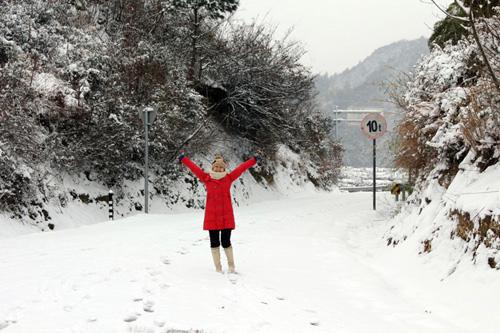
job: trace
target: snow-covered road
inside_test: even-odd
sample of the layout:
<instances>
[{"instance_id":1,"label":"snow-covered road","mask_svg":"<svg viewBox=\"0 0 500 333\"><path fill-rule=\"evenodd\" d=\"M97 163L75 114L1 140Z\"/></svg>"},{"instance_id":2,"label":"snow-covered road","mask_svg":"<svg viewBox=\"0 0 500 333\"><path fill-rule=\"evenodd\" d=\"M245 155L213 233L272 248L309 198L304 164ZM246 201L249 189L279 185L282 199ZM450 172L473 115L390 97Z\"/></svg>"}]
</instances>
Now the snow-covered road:
<instances>
[{"instance_id":1,"label":"snow-covered road","mask_svg":"<svg viewBox=\"0 0 500 333\"><path fill-rule=\"evenodd\" d=\"M235 209L237 226L232 238L238 275L218 274L213 270L207 234L201 230L202 212L171 215L145 215L68 230L22 236L0 240L0 332L44 332L168 332L172 330L211 332L400 332L404 333L439 332L497 332L491 322L500 307L498 299L499 283L484 286L493 280L493 272L471 270L453 275L442 281L435 266L404 245L394 248L385 246L383 234L388 227L383 214L371 211L371 195L367 193L323 193L303 197L269 201Z\"/></svg>"}]
</instances>

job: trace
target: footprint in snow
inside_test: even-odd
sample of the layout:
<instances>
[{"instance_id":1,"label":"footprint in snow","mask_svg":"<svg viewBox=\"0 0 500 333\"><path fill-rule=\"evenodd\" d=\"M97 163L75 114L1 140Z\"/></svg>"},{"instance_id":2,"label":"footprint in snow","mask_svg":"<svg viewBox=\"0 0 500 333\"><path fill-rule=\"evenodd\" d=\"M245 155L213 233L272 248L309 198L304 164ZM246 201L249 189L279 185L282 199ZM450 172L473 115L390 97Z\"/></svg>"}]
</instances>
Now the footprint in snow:
<instances>
[{"instance_id":1,"label":"footprint in snow","mask_svg":"<svg viewBox=\"0 0 500 333\"><path fill-rule=\"evenodd\" d=\"M256 326L257 331L258 330L267 326L271 325L271 323L265 321L261 321L263 322L259 322Z\"/></svg>"},{"instance_id":2,"label":"footprint in snow","mask_svg":"<svg viewBox=\"0 0 500 333\"><path fill-rule=\"evenodd\" d=\"M146 294L150 295L153 294L153 289L149 286L144 286L143 288L143 292Z\"/></svg>"},{"instance_id":3,"label":"footprint in snow","mask_svg":"<svg viewBox=\"0 0 500 333\"><path fill-rule=\"evenodd\" d=\"M69 312L73 311L73 307L69 305L67 305L63 307L63 310L67 312Z\"/></svg>"},{"instance_id":4,"label":"footprint in snow","mask_svg":"<svg viewBox=\"0 0 500 333\"><path fill-rule=\"evenodd\" d=\"M149 273L149 275L153 277L161 274L161 271L157 270L150 270Z\"/></svg>"},{"instance_id":5,"label":"footprint in snow","mask_svg":"<svg viewBox=\"0 0 500 333\"><path fill-rule=\"evenodd\" d=\"M170 265L171 262L170 261L167 257L162 257L160 258L162 263L166 265Z\"/></svg>"},{"instance_id":6,"label":"footprint in snow","mask_svg":"<svg viewBox=\"0 0 500 333\"><path fill-rule=\"evenodd\" d=\"M230 277L229 275L228 279L233 285L237 284L238 279L237 278L237 277L233 275L236 275L238 273L230 273Z\"/></svg>"},{"instance_id":7,"label":"footprint in snow","mask_svg":"<svg viewBox=\"0 0 500 333\"><path fill-rule=\"evenodd\" d=\"M0 323L0 330L1 330L8 327L10 324L15 323L15 321L5 320L1 320Z\"/></svg>"},{"instance_id":8,"label":"footprint in snow","mask_svg":"<svg viewBox=\"0 0 500 333\"><path fill-rule=\"evenodd\" d=\"M80 251L84 252L91 251L94 249L92 248L81 248Z\"/></svg>"},{"instance_id":9,"label":"footprint in snow","mask_svg":"<svg viewBox=\"0 0 500 333\"><path fill-rule=\"evenodd\" d=\"M117 267L113 268L110 272L112 274L116 274L121 272L123 270L119 267Z\"/></svg>"},{"instance_id":10,"label":"footprint in snow","mask_svg":"<svg viewBox=\"0 0 500 333\"><path fill-rule=\"evenodd\" d=\"M138 318L138 316L135 312L134 314L130 314L126 316L125 316L123 320L126 322L132 322L137 320Z\"/></svg>"},{"instance_id":11,"label":"footprint in snow","mask_svg":"<svg viewBox=\"0 0 500 333\"><path fill-rule=\"evenodd\" d=\"M193 246L197 246L202 244L202 242L206 241L203 239L197 239L196 241L192 243Z\"/></svg>"},{"instance_id":12,"label":"footprint in snow","mask_svg":"<svg viewBox=\"0 0 500 333\"><path fill-rule=\"evenodd\" d=\"M154 308L154 302L151 300L145 300L143 304L143 310L146 312L154 312L153 306Z\"/></svg>"}]
</instances>

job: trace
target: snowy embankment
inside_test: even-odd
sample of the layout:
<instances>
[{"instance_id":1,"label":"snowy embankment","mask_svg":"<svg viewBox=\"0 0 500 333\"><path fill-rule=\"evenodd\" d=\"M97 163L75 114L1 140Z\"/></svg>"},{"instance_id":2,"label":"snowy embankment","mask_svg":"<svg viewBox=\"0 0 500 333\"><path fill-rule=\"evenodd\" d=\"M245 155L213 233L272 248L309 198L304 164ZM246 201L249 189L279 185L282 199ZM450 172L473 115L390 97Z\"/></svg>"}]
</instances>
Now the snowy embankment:
<instances>
[{"instance_id":1,"label":"snowy embankment","mask_svg":"<svg viewBox=\"0 0 500 333\"><path fill-rule=\"evenodd\" d=\"M143 213L144 197L144 180L126 181L116 187L108 188L96 180L93 174L85 176L69 175L55 175L45 182L45 194L39 198L38 202L45 202L43 208L45 220L41 222L28 214L18 218L7 212L0 212L0 239L28 233L64 229L101 222L108 220L108 193L110 189L114 191L114 203L115 217L127 217ZM281 145L272 161L266 161L274 166L271 183L261 177L258 182L250 172L244 173L233 185L231 190L233 202L236 206L299 193L314 193L318 191L308 177L316 173L310 162ZM160 177L151 170L149 189L149 213L166 214L185 212L204 207L206 194L204 186L196 180L193 174L179 164L182 176L174 180ZM203 155L193 158L202 168L207 169L211 162L210 158L217 152L222 152L227 160L231 170L244 161L241 158L246 147L233 147L229 145L216 151L210 151ZM257 167L251 171L261 170ZM162 191L158 187L168 189Z\"/></svg>"},{"instance_id":2,"label":"snowy embankment","mask_svg":"<svg viewBox=\"0 0 500 333\"><path fill-rule=\"evenodd\" d=\"M212 266L207 235L201 228L202 211L169 215L140 215L73 229L19 236L2 240L0 251L0 326L6 333L23 332L166 332L170 330L199 330L203 332L437 332L498 332L491 321L497 314L500 307L500 282L497 271L467 264L454 274L443 279L441 266L424 255L419 255L409 247L389 248L384 241L384 233L389 225L387 219L394 208L392 199L385 193L379 195L379 202L385 207L375 214L371 209L370 193L332 193L328 194L309 194L299 197L265 201L236 209L237 228L232 237L238 275L217 274Z\"/></svg>"},{"instance_id":3,"label":"snowy embankment","mask_svg":"<svg viewBox=\"0 0 500 333\"><path fill-rule=\"evenodd\" d=\"M417 192L409 199L409 203L399 208L402 212L390 222L392 226L385 236L389 243L398 248L402 247L418 253L424 253L428 261L435 266L440 275L445 278L459 270L462 263L466 262L465 267L469 267L471 260L480 269L484 268L488 269L492 268L499 273L500 267L500 163L494 164L482 172L471 162L472 152L460 165L460 169L447 189L439 185L437 177L431 177L424 189Z\"/></svg>"}]
</instances>

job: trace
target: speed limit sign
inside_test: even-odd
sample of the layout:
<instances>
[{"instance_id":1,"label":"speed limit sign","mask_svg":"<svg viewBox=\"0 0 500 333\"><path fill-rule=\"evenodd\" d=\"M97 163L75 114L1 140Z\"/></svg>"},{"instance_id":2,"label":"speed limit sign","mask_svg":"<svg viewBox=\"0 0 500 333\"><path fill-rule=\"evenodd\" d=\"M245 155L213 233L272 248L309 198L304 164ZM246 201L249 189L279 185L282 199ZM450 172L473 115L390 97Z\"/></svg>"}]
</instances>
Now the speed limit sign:
<instances>
[{"instance_id":1,"label":"speed limit sign","mask_svg":"<svg viewBox=\"0 0 500 333\"><path fill-rule=\"evenodd\" d=\"M387 129L387 123L384 116L379 113L370 113L365 116L361 122L361 129L366 136L371 139L376 139L382 136L386 133Z\"/></svg>"},{"instance_id":2,"label":"speed limit sign","mask_svg":"<svg viewBox=\"0 0 500 333\"><path fill-rule=\"evenodd\" d=\"M361 120L361 130L367 137L373 141L373 210L376 210L376 139L383 136L387 130L387 123L384 117L381 113L369 113Z\"/></svg>"}]
</instances>

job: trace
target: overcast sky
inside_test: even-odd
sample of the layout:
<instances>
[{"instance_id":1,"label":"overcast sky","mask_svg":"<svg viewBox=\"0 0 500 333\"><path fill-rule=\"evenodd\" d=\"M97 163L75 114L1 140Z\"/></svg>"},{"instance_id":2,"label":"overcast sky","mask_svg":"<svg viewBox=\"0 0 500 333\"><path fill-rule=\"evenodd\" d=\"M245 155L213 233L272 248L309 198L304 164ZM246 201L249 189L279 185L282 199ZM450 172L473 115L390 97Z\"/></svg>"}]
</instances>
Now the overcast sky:
<instances>
[{"instance_id":1,"label":"overcast sky","mask_svg":"<svg viewBox=\"0 0 500 333\"><path fill-rule=\"evenodd\" d=\"M429 0L272 0L240 0L240 6L235 18L250 22L257 17L257 22L263 22L278 25L278 32L281 33L294 26L293 39L301 41L307 52L302 61L316 73L328 72L332 74L353 66L368 56L377 48L402 39L415 39L422 36L429 37L432 32L431 27L443 16L441 12L431 4ZM437 0L443 5L449 4L452 0Z\"/></svg>"}]
</instances>

